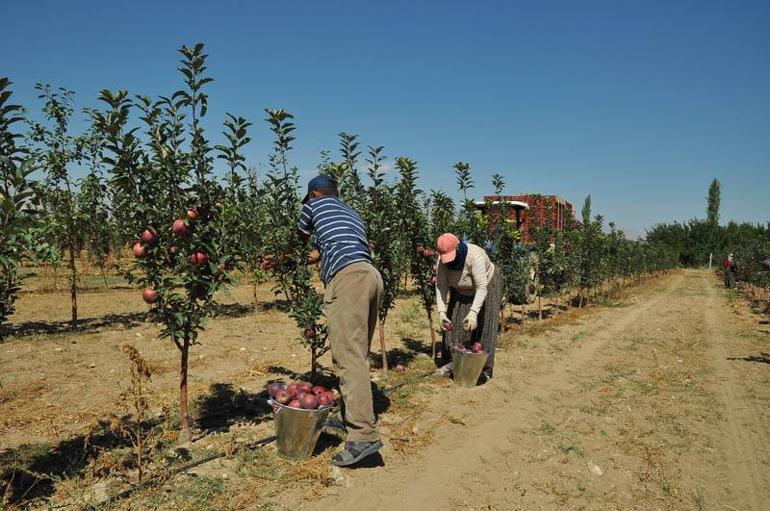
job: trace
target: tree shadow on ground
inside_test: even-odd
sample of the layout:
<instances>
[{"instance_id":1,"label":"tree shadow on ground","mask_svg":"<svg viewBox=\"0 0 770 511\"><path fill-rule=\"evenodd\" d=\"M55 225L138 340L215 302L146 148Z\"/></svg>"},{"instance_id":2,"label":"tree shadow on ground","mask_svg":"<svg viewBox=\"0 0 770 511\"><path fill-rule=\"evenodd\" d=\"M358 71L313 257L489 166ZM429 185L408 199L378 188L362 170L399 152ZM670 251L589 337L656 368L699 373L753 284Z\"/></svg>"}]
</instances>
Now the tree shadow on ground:
<instances>
[{"instance_id":1,"label":"tree shadow on ground","mask_svg":"<svg viewBox=\"0 0 770 511\"><path fill-rule=\"evenodd\" d=\"M40 335L52 335L70 333L89 333L119 327L132 328L143 324L147 318L147 312L134 312L121 314L110 314L99 317L78 319L77 328L73 328L70 321L29 321L16 324L6 325L0 328L0 339L10 336L21 337Z\"/></svg>"},{"instance_id":2,"label":"tree shadow on ground","mask_svg":"<svg viewBox=\"0 0 770 511\"><path fill-rule=\"evenodd\" d=\"M40 335L55 335L81 333L92 333L121 327L125 329L134 328L154 319L151 313L141 311L136 312L117 314L108 314L100 317L84 318L79 319L74 329L70 320L58 321L30 321L14 324L0 326L0 340L9 337L24 337ZM254 312L254 306L235 304L216 305L214 309L215 316L231 318L240 317Z\"/></svg>"},{"instance_id":3,"label":"tree shadow on ground","mask_svg":"<svg viewBox=\"0 0 770 511\"><path fill-rule=\"evenodd\" d=\"M393 368L400 363L406 366L414 360L419 353L412 350L397 347L391 349L386 352L386 356L389 368ZM369 356L370 366L371 367L378 370L383 368L383 360L381 352L370 352Z\"/></svg>"},{"instance_id":4,"label":"tree shadow on ground","mask_svg":"<svg viewBox=\"0 0 770 511\"><path fill-rule=\"evenodd\" d=\"M56 481L80 476L87 470L92 470L92 462L105 452L117 449L131 447L131 441L112 428L110 420L100 420L88 434L75 436L53 444L47 443L25 444L13 449L0 450L0 487L6 491L5 496L9 504L21 507L34 500L47 498L54 494ZM143 432L147 433L163 421L163 417L155 417L142 423ZM133 458L129 458L128 463L134 463ZM125 421L129 418L124 417L118 420Z\"/></svg>"},{"instance_id":5,"label":"tree shadow on ground","mask_svg":"<svg viewBox=\"0 0 770 511\"><path fill-rule=\"evenodd\" d=\"M255 394L241 388L237 389L230 383L215 383L210 386L209 393L196 399L194 405L196 426L201 429L204 433L228 431L233 424L246 422L255 425L272 418L272 409L267 403L268 395L267 390Z\"/></svg>"},{"instance_id":6,"label":"tree shadow on ground","mask_svg":"<svg viewBox=\"0 0 770 511\"><path fill-rule=\"evenodd\" d=\"M344 441L339 436L322 431L320 435L317 443L313 453L313 457L318 455L329 449L333 449L340 445Z\"/></svg>"},{"instance_id":7,"label":"tree shadow on ground","mask_svg":"<svg viewBox=\"0 0 770 511\"><path fill-rule=\"evenodd\" d=\"M284 366L272 365L269 369L269 374L283 376L286 378L275 378L268 380L268 384L276 381L287 384L293 381L310 381L315 385L321 385L329 388L338 387L339 383L339 378L328 368L318 363L315 377L311 380L310 375L310 371L304 372L298 372Z\"/></svg>"},{"instance_id":8,"label":"tree shadow on ground","mask_svg":"<svg viewBox=\"0 0 770 511\"><path fill-rule=\"evenodd\" d=\"M264 311L268 311L275 310L282 312L288 312L290 308L290 304L287 300L283 299L277 299L267 302L260 302L259 306L260 310Z\"/></svg>"},{"instance_id":9,"label":"tree shadow on ground","mask_svg":"<svg viewBox=\"0 0 770 511\"><path fill-rule=\"evenodd\" d=\"M213 313L215 317L223 317L232 318L241 317L253 313L256 308L252 305L248 305L237 303L233 303L231 304L216 304L213 308Z\"/></svg>"},{"instance_id":10,"label":"tree shadow on ground","mask_svg":"<svg viewBox=\"0 0 770 511\"><path fill-rule=\"evenodd\" d=\"M743 357L727 357L727 360L736 361L742 361L756 363L770 364L770 353L760 352L760 355L754 355Z\"/></svg>"},{"instance_id":11,"label":"tree shadow on ground","mask_svg":"<svg viewBox=\"0 0 770 511\"><path fill-rule=\"evenodd\" d=\"M430 344L431 341L424 342L424 341L412 338L405 337L401 339L402 344L404 345L406 349L416 353L417 354L421 354L432 355L432 350ZM437 336L437 344L440 340Z\"/></svg>"}]
</instances>

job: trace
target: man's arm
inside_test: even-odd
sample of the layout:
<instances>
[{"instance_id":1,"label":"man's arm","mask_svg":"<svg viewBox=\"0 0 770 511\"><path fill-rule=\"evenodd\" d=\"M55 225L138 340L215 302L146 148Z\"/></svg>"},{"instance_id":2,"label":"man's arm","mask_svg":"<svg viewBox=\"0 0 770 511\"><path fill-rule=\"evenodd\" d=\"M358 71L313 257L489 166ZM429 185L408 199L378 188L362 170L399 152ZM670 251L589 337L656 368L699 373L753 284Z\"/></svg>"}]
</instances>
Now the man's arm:
<instances>
[{"instance_id":1,"label":"man's arm","mask_svg":"<svg viewBox=\"0 0 770 511\"><path fill-rule=\"evenodd\" d=\"M307 260L307 264L310 265L318 263L320 260L320 252L316 248L312 248L309 253ZM300 228L299 233L300 239L303 245L306 245L310 237L311 236L301 229Z\"/></svg>"}]
</instances>

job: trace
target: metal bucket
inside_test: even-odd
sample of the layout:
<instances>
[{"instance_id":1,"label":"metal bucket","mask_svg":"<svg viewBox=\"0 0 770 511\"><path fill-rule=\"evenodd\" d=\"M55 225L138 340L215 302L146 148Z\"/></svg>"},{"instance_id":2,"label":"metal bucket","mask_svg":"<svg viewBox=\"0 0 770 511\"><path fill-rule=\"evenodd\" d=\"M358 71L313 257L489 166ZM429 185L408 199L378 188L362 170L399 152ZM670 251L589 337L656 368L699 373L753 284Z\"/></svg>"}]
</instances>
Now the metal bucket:
<instances>
[{"instance_id":1,"label":"metal bucket","mask_svg":"<svg viewBox=\"0 0 770 511\"><path fill-rule=\"evenodd\" d=\"M467 353L458 349L453 346L453 378L456 383L464 387L476 387L480 376L488 357L487 352L473 353Z\"/></svg>"},{"instance_id":2,"label":"metal bucket","mask_svg":"<svg viewBox=\"0 0 770 511\"><path fill-rule=\"evenodd\" d=\"M274 421L276 433L278 454L285 458L294 459L307 459L312 455L324 424L332 407L328 406L314 410L310 410L291 408L271 400L275 413Z\"/></svg>"}]
</instances>

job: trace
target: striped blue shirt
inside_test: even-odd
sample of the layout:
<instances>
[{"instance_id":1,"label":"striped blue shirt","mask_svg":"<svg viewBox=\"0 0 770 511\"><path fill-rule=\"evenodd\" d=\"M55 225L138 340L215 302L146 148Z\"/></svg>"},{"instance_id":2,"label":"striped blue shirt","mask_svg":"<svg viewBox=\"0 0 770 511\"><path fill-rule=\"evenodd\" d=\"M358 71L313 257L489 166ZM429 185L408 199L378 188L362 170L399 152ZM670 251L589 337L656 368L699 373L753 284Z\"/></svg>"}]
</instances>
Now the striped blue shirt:
<instances>
[{"instance_id":1,"label":"striped blue shirt","mask_svg":"<svg viewBox=\"0 0 770 511\"><path fill-rule=\"evenodd\" d=\"M353 263L361 261L371 262L370 250L364 225L358 213L336 196L323 196L309 200L302 208L298 229L308 235L315 232L315 244L321 256L321 264L320 277L326 286L339 270Z\"/></svg>"}]
</instances>

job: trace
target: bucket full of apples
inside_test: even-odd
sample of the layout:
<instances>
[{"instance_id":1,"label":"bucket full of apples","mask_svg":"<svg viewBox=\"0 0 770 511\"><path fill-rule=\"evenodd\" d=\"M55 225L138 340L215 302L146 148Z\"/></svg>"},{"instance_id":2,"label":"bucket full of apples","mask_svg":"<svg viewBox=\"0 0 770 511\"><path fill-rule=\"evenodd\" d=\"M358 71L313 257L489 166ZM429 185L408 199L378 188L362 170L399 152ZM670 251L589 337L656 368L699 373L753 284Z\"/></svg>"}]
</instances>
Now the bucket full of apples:
<instances>
[{"instance_id":1,"label":"bucket full of apples","mask_svg":"<svg viewBox=\"0 0 770 511\"><path fill-rule=\"evenodd\" d=\"M481 343L477 342L469 346L465 344L459 344L453 347L452 359L453 365L453 378L456 383L465 387L475 387L478 381L488 357L488 353L483 350Z\"/></svg>"},{"instance_id":2,"label":"bucket full of apples","mask_svg":"<svg viewBox=\"0 0 770 511\"><path fill-rule=\"evenodd\" d=\"M278 454L283 457L293 459L308 459L312 454L330 410L336 398L334 393L321 386L314 386L308 382L293 382L286 385L275 381L268 386L269 402L273 407L275 414L274 422L276 433Z\"/></svg>"}]
</instances>

